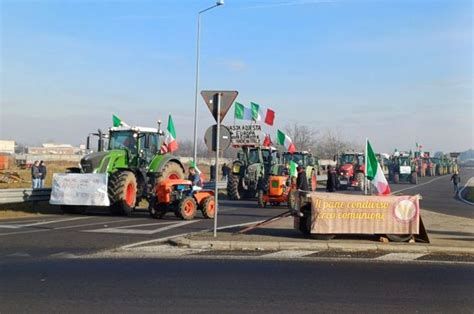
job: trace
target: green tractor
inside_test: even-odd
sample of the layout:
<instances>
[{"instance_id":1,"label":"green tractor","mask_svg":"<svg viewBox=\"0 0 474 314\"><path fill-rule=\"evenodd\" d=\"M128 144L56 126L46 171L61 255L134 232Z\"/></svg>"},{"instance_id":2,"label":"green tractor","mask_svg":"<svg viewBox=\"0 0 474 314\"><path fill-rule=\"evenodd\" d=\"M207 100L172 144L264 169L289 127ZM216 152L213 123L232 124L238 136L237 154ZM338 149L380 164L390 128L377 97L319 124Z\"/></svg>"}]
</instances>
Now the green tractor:
<instances>
[{"instance_id":1,"label":"green tractor","mask_svg":"<svg viewBox=\"0 0 474 314\"><path fill-rule=\"evenodd\" d=\"M110 203L110 210L113 214L130 215L142 199L149 199L154 193L154 187L158 181L165 178L176 179L185 179L185 170L178 158L173 155L160 153L162 132L159 123L158 128L121 126L110 128L108 134L104 135L101 131L91 134L99 137L98 142L98 151L84 156L80 162L80 167L67 169L67 173L98 174L107 174L107 190ZM86 210L86 206L61 205L62 209L67 212L82 212ZM108 147L104 150L104 139L108 139ZM87 148L89 151L90 136L87 137Z\"/></svg>"},{"instance_id":2,"label":"green tractor","mask_svg":"<svg viewBox=\"0 0 474 314\"><path fill-rule=\"evenodd\" d=\"M283 154L283 160L284 164L288 164L292 161L298 165L304 167L306 171L306 175L308 179L308 185L312 191L316 191L317 185L317 177L320 173L319 161L317 157L313 156L310 152L306 151L302 151L300 152L293 152L295 153L285 152Z\"/></svg>"},{"instance_id":3,"label":"green tractor","mask_svg":"<svg viewBox=\"0 0 474 314\"><path fill-rule=\"evenodd\" d=\"M227 183L227 194L230 200L250 199L256 197L257 192L263 182L266 175L277 172L277 168L280 163L280 152L273 147L253 147L245 146L237 153L237 159L232 163L231 172L229 175Z\"/></svg>"},{"instance_id":4,"label":"green tractor","mask_svg":"<svg viewBox=\"0 0 474 314\"><path fill-rule=\"evenodd\" d=\"M411 155L401 153L399 156L392 157L392 163L390 169L389 180L396 184L402 182L408 182L412 184L417 184L418 182L417 169L416 162L412 159Z\"/></svg>"}]
</instances>

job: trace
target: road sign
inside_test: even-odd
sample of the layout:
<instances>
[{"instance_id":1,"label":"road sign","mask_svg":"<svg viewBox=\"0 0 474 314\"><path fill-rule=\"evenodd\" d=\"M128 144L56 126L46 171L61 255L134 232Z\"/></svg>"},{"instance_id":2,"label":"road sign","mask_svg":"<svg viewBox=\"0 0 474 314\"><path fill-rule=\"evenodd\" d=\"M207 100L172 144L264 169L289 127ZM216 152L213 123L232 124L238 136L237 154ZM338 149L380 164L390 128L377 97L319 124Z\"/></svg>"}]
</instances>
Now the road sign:
<instances>
[{"instance_id":1,"label":"road sign","mask_svg":"<svg viewBox=\"0 0 474 314\"><path fill-rule=\"evenodd\" d=\"M217 122L218 109L217 102L217 95L220 95L220 120L222 121L232 105L238 94L238 91L201 91L201 94L211 113L214 117Z\"/></svg>"},{"instance_id":2,"label":"road sign","mask_svg":"<svg viewBox=\"0 0 474 314\"><path fill-rule=\"evenodd\" d=\"M209 150L215 152L217 148L217 124L211 126L207 129L205 133L204 140ZM229 147L231 142L231 134L229 130L226 126L222 125L220 127L220 132L219 151L223 151Z\"/></svg>"},{"instance_id":3,"label":"road sign","mask_svg":"<svg viewBox=\"0 0 474 314\"><path fill-rule=\"evenodd\" d=\"M233 125L229 126L230 133L231 137L231 144L234 146L258 146L260 143L261 125L254 124L250 125Z\"/></svg>"}]
</instances>

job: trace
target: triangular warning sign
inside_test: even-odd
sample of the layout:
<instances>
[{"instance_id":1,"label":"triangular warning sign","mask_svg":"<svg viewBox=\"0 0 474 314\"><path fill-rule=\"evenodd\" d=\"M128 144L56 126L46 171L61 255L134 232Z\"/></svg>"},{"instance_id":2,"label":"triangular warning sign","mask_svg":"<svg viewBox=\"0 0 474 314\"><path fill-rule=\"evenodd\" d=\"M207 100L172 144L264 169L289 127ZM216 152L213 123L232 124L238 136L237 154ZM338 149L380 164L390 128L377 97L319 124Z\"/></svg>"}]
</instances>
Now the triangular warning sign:
<instances>
[{"instance_id":1,"label":"triangular warning sign","mask_svg":"<svg viewBox=\"0 0 474 314\"><path fill-rule=\"evenodd\" d=\"M238 94L238 91L201 91L201 94L211 113L214 117L217 123L217 102L216 100L218 95L220 94L220 120L222 121L232 105Z\"/></svg>"}]
</instances>

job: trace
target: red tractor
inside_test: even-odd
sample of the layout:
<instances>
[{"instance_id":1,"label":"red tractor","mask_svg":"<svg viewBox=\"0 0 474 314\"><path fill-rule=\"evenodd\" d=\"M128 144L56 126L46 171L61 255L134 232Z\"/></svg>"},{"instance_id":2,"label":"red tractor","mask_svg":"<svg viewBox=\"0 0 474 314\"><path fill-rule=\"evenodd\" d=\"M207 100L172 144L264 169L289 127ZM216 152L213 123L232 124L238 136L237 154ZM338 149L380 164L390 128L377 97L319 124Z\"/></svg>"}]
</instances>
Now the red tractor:
<instances>
[{"instance_id":1,"label":"red tractor","mask_svg":"<svg viewBox=\"0 0 474 314\"><path fill-rule=\"evenodd\" d=\"M360 191L364 190L365 178L365 157L363 153L347 152L349 153L344 153L338 156L337 160L337 164L336 168L338 179L338 189L347 189L348 187L352 187Z\"/></svg>"},{"instance_id":2,"label":"red tractor","mask_svg":"<svg viewBox=\"0 0 474 314\"><path fill-rule=\"evenodd\" d=\"M163 179L156 185L155 194L150 200L149 209L150 215L154 218L160 219L168 212L173 211L176 216L185 220L190 220L194 218L198 210L200 210L205 218L214 218L215 212L215 204L214 191L211 190L193 189L192 182L188 180L176 179Z\"/></svg>"}]
</instances>

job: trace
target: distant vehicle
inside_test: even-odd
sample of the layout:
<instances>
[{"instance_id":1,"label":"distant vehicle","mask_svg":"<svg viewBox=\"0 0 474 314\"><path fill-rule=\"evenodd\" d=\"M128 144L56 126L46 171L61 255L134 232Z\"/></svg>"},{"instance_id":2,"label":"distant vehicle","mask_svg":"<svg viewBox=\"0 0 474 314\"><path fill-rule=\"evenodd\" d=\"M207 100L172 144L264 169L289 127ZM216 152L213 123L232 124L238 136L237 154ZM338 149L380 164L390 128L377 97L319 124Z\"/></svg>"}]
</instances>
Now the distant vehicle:
<instances>
[{"instance_id":1,"label":"distant vehicle","mask_svg":"<svg viewBox=\"0 0 474 314\"><path fill-rule=\"evenodd\" d=\"M334 158L337 160L337 164L336 169L338 177L338 189L347 189L348 187L352 187L360 191L364 190L365 180L365 157L364 153L350 152L345 152Z\"/></svg>"},{"instance_id":2,"label":"distant vehicle","mask_svg":"<svg viewBox=\"0 0 474 314\"><path fill-rule=\"evenodd\" d=\"M408 182L413 184L417 184L418 180L416 163L411 156L412 155L402 153L398 156L392 157L392 161L391 165L390 170L389 180L396 184L403 182Z\"/></svg>"}]
</instances>

